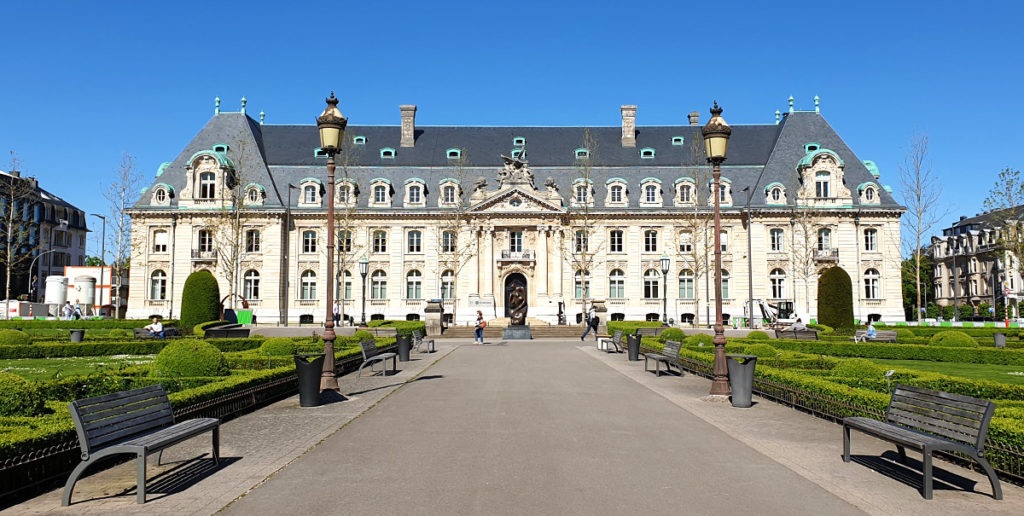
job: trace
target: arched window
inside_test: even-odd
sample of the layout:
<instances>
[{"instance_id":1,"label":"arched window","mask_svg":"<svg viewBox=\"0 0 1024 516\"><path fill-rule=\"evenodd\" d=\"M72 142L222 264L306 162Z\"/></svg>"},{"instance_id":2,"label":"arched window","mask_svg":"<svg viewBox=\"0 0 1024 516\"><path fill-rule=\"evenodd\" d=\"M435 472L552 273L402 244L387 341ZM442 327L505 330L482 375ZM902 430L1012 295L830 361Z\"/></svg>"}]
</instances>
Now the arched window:
<instances>
[{"instance_id":1,"label":"arched window","mask_svg":"<svg viewBox=\"0 0 1024 516\"><path fill-rule=\"evenodd\" d=\"M259 230L252 229L245 232L245 249L247 253L257 253L261 252L261 242Z\"/></svg>"},{"instance_id":2,"label":"arched window","mask_svg":"<svg viewBox=\"0 0 1024 516\"><path fill-rule=\"evenodd\" d=\"M817 172L815 175L816 197L821 198L825 198L830 197L830 172Z\"/></svg>"},{"instance_id":3,"label":"arched window","mask_svg":"<svg viewBox=\"0 0 1024 516\"><path fill-rule=\"evenodd\" d=\"M650 203L657 203L657 195L658 187L652 184L648 185L644 188L645 195L645 202Z\"/></svg>"},{"instance_id":4,"label":"arched window","mask_svg":"<svg viewBox=\"0 0 1024 516\"><path fill-rule=\"evenodd\" d=\"M873 201L875 197L875 192L874 188L867 188L865 191L865 199L868 201Z\"/></svg>"},{"instance_id":5,"label":"arched window","mask_svg":"<svg viewBox=\"0 0 1024 516\"><path fill-rule=\"evenodd\" d=\"M155 195L156 201L163 203L166 200L167 196L166 190L162 188L158 188Z\"/></svg>"},{"instance_id":6,"label":"arched window","mask_svg":"<svg viewBox=\"0 0 1024 516\"><path fill-rule=\"evenodd\" d=\"M317 252L317 236L316 231L312 230L307 230L302 232L302 253L313 253Z\"/></svg>"},{"instance_id":7,"label":"arched window","mask_svg":"<svg viewBox=\"0 0 1024 516\"><path fill-rule=\"evenodd\" d=\"M422 202L421 187L417 185L409 186L409 202L414 204Z\"/></svg>"},{"instance_id":8,"label":"arched window","mask_svg":"<svg viewBox=\"0 0 1024 516\"><path fill-rule=\"evenodd\" d=\"M315 300L317 297L317 286L316 273L311 270L306 270L301 274L300 281L300 300Z\"/></svg>"},{"instance_id":9,"label":"arched window","mask_svg":"<svg viewBox=\"0 0 1024 516\"><path fill-rule=\"evenodd\" d=\"M259 299L259 291L260 275L258 271L254 270L248 270L243 277L243 298L250 300L254 300Z\"/></svg>"},{"instance_id":10,"label":"arched window","mask_svg":"<svg viewBox=\"0 0 1024 516\"><path fill-rule=\"evenodd\" d=\"M198 231L198 251L202 253L208 253L212 251L213 243L212 233L208 230L203 229Z\"/></svg>"},{"instance_id":11,"label":"arched window","mask_svg":"<svg viewBox=\"0 0 1024 516\"><path fill-rule=\"evenodd\" d=\"M442 272L441 279L441 299L448 300L454 299L455 291L455 276L453 270L446 270Z\"/></svg>"},{"instance_id":12,"label":"arched window","mask_svg":"<svg viewBox=\"0 0 1024 516\"><path fill-rule=\"evenodd\" d=\"M620 299L625 298L625 276L622 270L614 269L609 274L609 298L614 299Z\"/></svg>"},{"instance_id":13,"label":"arched window","mask_svg":"<svg viewBox=\"0 0 1024 516\"><path fill-rule=\"evenodd\" d=\"M211 172L205 172L200 174L200 178L199 199L211 199L215 198L215 174Z\"/></svg>"},{"instance_id":14,"label":"arched window","mask_svg":"<svg viewBox=\"0 0 1024 516\"><path fill-rule=\"evenodd\" d=\"M771 295L772 299L784 299L786 294L785 289L785 283L786 275L784 271L780 269L773 269L769 275L771 290Z\"/></svg>"},{"instance_id":15,"label":"arched window","mask_svg":"<svg viewBox=\"0 0 1024 516\"><path fill-rule=\"evenodd\" d=\"M727 191L728 185L721 182L719 192L719 199L720 203L727 203Z\"/></svg>"},{"instance_id":16,"label":"arched window","mask_svg":"<svg viewBox=\"0 0 1024 516\"><path fill-rule=\"evenodd\" d=\"M644 252L652 253L653 252L657 252L657 248L658 232L655 230L646 230L644 233Z\"/></svg>"},{"instance_id":17,"label":"arched window","mask_svg":"<svg viewBox=\"0 0 1024 516\"><path fill-rule=\"evenodd\" d=\"M784 234L783 229L775 228L770 230L770 250L778 252L784 250Z\"/></svg>"},{"instance_id":18,"label":"arched window","mask_svg":"<svg viewBox=\"0 0 1024 516\"><path fill-rule=\"evenodd\" d=\"M259 198L259 193L258 189L254 188L250 188L247 194L248 201L252 203L258 202Z\"/></svg>"},{"instance_id":19,"label":"arched window","mask_svg":"<svg viewBox=\"0 0 1024 516\"><path fill-rule=\"evenodd\" d=\"M442 234L442 246L441 253L454 253L456 250L456 233L453 231L444 231Z\"/></svg>"},{"instance_id":20,"label":"arched window","mask_svg":"<svg viewBox=\"0 0 1024 516\"><path fill-rule=\"evenodd\" d=\"M619 203L623 202L623 187L620 185L612 185L610 192L610 201L614 203Z\"/></svg>"},{"instance_id":21,"label":"arched window","mask_svg":"<svg viewBox=\"0 0 1024 516\"><path fill-rule=\"evenodd\" d=\"M317 186L313 185L306 185L303 190L303 202L307 204L312 204L317 203L317 196L318 190Z\"/></svg>"},{"instance_id":22,"label":"arched window","mask_svg":"<svg viewBox=\"0 0 1024 516\"><path fill-rule=\"evenodd\" d=\"M575 273L574 280L575 278L574 284L575 288L574 290L575 298L580 299L585 297L589 297L589 290L590 276L588 271L583 271L579 270Z\"/></svg>"},{"instance_id":23,"label":"arched window","mask_svg":"<svg viewBox=\"0 0 1024 516\"><path fill-rule=\"evenodd\" d=\"M443 202L447 204L454 204L456 201L456 190L455 186L447 185L442 189L443 197Z\"/></svg>"},{"instance_id":24,"label":"arched window","mask_svg":"<svg viewBox=\"0 0 1024 516\"><path fill-rule=\"evenodd\" d=\"M373 190L374 192L374 203L387 203L387 186L383 185L376 185Z\"/></svg>"},{"instance_id":25,"label":"arched window","mask_svg":"<svg viewBox=\"0 0 1024 516\"><path fill-rule=\"evenodd\" d=\"M373 236L372 251L375 253L387 253L387 233L384 231L374 231Z\"/></svg>"},{"instance_id":26,"label":"arched window","mask_svg":"<svg viewBox=\"0 0 1024 516\"><path fill-rule=\"evenodd\" d=\"M680 202L684 203L688 203L692 202L692 190L690 185L684 184L679 186L679 196Z\"/></svg>"},{"instance_id":27,"label":"arched window","mask_svg":"<svg viewBox=\"0 0 1024 516\"><path fill-rule=\"evenodd\" d=\"M166 253L168 249L168 232L163 230L158 230L153 232L153 253Z\"/></svg>"},{"instance_id":28,"label":"arched window","mask_svg":"<svg viewBox=\"0 0 1024 516\"><path fill-rule=\"evenodd\" d=\"M729 272L723 269L721 271L722 290L721 288L722 295L722 299L729 299L730 297L729 281L730 277Z\"/></svg>"},{"instance_id":29,"label":"arched window","mask_svg":"<svg viewBox=\"0 0 1024 516\"><path fill-rule=\"evenodd\" d=\"M781 188L776 187L771 190L770 195L772 201L776 202L780 201L782 196L782 192Z\"/></svg>"},{"instance_id":30,"label":"arched window","mask_svg":"<svg viewBox=\"0 0 1024 516\"><path fill-rule=\"evenodd\" d=\"M643 280L643 291L645 299L660 299L659 287L661 278L660 272L653 269L650 269L644 273Z\"/></svg>"},{"instance_id":31,"label":"arched window","mask_svg":"<svg viewBox=\"0 0 1024 516\"><path fill-rule=\"evenodd\" d=\"M406 299L422 299L422 274L417 270L413 270L407 273L406 292Z\"/></svg>"},{"instance_id":32,"label":"arched window","mask_svg":"<svg viewBox=\"0 0 1024 516\"><path fill-rule=\"evenodd\" d=\"M417 230L413 230L408 232L408 240L407 253L422 253L422 233Z\"/></svg>"},{"instance_id":33,"label":"arched window","mask_svg":"<svg viewBox=\"0 0 1024 516\"><path fill-rule=\"evenodd\" d=\"M163 270L156 270L151 274L150 283L150 300L167 300L167 277Z\"/></svg>"},{"instance_id":34,"label":"arched window","mask_svg":"<svg viewBox=\"0 0 1024 516\"><path fill-rule=\"evenodd\" d=\"M879 299L879 285L880 273L875 269L868 269L865 273L864 277L865 297L867 299Z\"/></svg>"},{"instance_id":35,"label":"arched window","mask_svg":"<svg viewBox=\"0 0 1024 516\"><path fill-rule=\"evenodd\" d=\"M375 270L371 276L371 299L378 300L386 299L387 293L387 276L385 271L381 270Z\"/></svg>"},{"instance_id":36,"label":"arched window","mask_svg":"<svg viewBox=\"0 0 1024 516\"><path fill-rule=\"evenodd\" d=\"M694 299L695 292L694 288L695 282L694 274L692 270L686 269L679 274L679 297L682 299Z\"/></svg>"},{"instance_id":37,"label":"arched window","mask_svg":"<svg viewBox=\"0 0 1024 516\"><path fill-rule=\"evenodd\" d=\"M873 228L869 228L864 230L864 251L877 251L877 230Z\"/></svg>"},{"instance_id":38,"label":"arched window","mask_svg":"<svg viewBox=\"0 0 1024 516\"><path fill-rule=\"evenodd\" d=\"M827 251L831 249L831 233L830 229L826 228L820 228L817 233L817 250L822 251Z\"/></svg>"}]
</instances>

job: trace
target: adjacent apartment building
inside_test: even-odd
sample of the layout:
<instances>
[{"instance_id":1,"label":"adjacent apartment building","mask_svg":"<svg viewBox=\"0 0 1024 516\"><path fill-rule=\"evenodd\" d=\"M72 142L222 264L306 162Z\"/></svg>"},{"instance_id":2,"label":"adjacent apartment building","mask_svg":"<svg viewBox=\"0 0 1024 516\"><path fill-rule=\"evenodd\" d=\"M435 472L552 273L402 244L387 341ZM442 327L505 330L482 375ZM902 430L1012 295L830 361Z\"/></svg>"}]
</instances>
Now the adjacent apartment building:
<instances>
[{"instance_id":1,"label":"adjacent apartment building","mask_svg":"<svg viewBox=\"0 0 1024 516\"><path fill-rule=\"evenodd\" d=\"M221 295L244 299L261 322L324 320L326 288L334 288L348 318L420 319L429 298L444 299L447 317L466 324L481 310L488 319L504 317L507 294L520 285L527 291L528 318L535 323L574 322L589 301L602 300L611 319L659 320L664 310L672 320L705 325L713 316L713 194L721 196L724 312L733 322L743 318L748 298L792 303L798 314L815 317L818 275L827 267L842 266L852 277L856 317L903 321L900 282L900 207L873 162L860 159L818 112L789 109L767 124L734 124L720 192L714 192L700 132L701 114L692 112L677 125L639 126L637 105L620 106L620 125L603 127L477 126L423 126L416 123L417 106L402 105L394 126L368 126L351 119L338 167L335 191L337 257L335 270L326 270L327 172L315 125L270 125L241 113L218 110L171 162L164 164L132 210L134 243L128 317L178 316L185 277L197 269L208 269L219 279ZM310 103L310 121L323 107Z\"/></svg>"}]
</instances>

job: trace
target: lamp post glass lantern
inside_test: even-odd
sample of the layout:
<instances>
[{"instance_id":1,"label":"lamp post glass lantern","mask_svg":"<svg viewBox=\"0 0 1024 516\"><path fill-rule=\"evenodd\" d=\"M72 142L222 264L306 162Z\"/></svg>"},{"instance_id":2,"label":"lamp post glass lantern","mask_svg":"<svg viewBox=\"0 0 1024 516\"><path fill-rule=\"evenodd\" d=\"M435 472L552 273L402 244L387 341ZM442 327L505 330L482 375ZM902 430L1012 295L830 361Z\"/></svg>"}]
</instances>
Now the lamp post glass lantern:
<instances>
[{"instance_id":1,"label":"lamp post glass lantern","mask_svg":"<svg viewBox=\"0 0 1024 516\"><path fill-rule=\"evenodd\" d=\"M326 99L327 106L316 120L320 139L320 149L328 154L327 170L328 174L327 191L328 196L326 260L327 270L331 272L334 268L334 222L335 156L341 148L347 121L338 108L338 100L332 91L330 97ZM326 309L324 325L324 351L325 357L320 386L321 391L328 390L340 391L335 375L334 344L336 337L333 318L334 289L329 287L326 290Z\"/></svg>"},{"instance_id":2,"label":"lamp post glass lantern","mask_svg":"<svg viewBox=\"0 0 1024 516\"><path fill-rule=\"evenodd\" d=\"M360 325L365 327L366 323L365 313L366 311L365 307L366 301L366 280L368 272L369 262L365 255L359 262L358 266L359 268L359 272L362 278L362 301L361 320Z\"/></svg>"},{"instance_id":3,"label":"lamp post glass lantern","mask_svg":"<svg viewBox=\"0 0 1024 516\"><path fill-rule=\"evenodd\" d=\"M662 289L663 291L663 309L662 326L668 326L667 305L667 299L668 283L667 276L670 266L670 259L666 253L664 253L660 260L661 269L663 281Z\"/></svg>"},{"instance_id":4,"label":"lamp post glass lantern","mask_svg":"<svg viewBox=\"0 0 1024 516\"><path fill-rule=\"evenodd\" d=\"M714 337L715 355L713 371L714 377L710 392L711 396L725 396L730 394L725 352L726 340L724 334L722 305L721 240L721 215L720 210L721 188L721 163L725 161L731 129L721 116L722 111L716 101L710 111L712 116L708 122L701 130L705 144L706 160L713 165L714 226L715 288L715 302L716 316L714 328Z\"/></svg>"}]
</instances>

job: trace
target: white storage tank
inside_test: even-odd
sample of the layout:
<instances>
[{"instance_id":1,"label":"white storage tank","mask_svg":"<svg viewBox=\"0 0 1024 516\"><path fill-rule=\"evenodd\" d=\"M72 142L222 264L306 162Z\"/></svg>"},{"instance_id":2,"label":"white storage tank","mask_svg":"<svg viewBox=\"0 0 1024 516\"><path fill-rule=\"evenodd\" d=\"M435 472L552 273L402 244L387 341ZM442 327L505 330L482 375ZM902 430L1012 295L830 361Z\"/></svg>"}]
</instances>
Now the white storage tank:
<instances>
[{"instance_id":1,"label":"white storage tank","mask_svg":"<svg viewBox=\"0 0 1024 516\"><path fill-rule=\"evenodd\" d=\"M46 304L64 305L67 300L68 278L64 276L48 276L45 280L45 284L44 299Z\"/></svg>"},{"instance_id":2,"label":"white storage tank","mask_svg":"<svg viewBox=\"0 0 1024 516\"><path fill-rule=\"evenodd\" d=\"M83 311L83 315L91 311L95 304L96 277L88 276L76 276L74 283L74 289L76 292L76 299L73 301L80 304Z\"/></svg>"}]
</instances>

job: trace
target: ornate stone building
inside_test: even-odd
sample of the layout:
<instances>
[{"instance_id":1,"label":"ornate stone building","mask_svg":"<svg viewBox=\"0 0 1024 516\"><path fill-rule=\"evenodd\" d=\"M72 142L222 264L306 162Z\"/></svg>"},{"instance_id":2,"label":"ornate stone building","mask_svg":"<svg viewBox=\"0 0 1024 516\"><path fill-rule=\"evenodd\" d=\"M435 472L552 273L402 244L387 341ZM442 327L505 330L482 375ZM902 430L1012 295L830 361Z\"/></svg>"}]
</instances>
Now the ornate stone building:
<instances>
[{"instance_id":1,"label":"ornate stone building","mask_svg":"<svg viewBox=\"0 0 1024 516\"><path fill-rule=\"evenodd\" d=\"M442 298L459 323L469 322L479 308L489 318L505 316L506 293L521 285L526 289L529 321L556 323L562 314L571 323L590 299L603 300L610 319L658 319L665 310L673 320L705 324L713 315L711 259L713 193L696 111L679 126L637 126L637 106L622 106L619 127L417 127L415 106L401 106L400 126L349 126L337 173L338 268L326 270L326 161L314 125L265 125L246 116L218 111L174 160L163 165L132 211L135 240L129 316L178 315L183 282L192 271L206 267L220 280L222 296L233 290L251 306L261 322L323 320L326 287L337 288L347 315L360 320L364 287L358 262L366 260L365 318L421 318L427 299ZM744 317L747 298L793 302L798 314L814 317L817 273L829 266L842 265L853 278L856 316L902 320L899 259L901 208L881 181L874 163L860 160L817 111L792 110L769 125L734 125L721 189L724 311L733 321ZM664 256L670 264L666 282L660 264Z\"/></svg>"}]
</instances>

